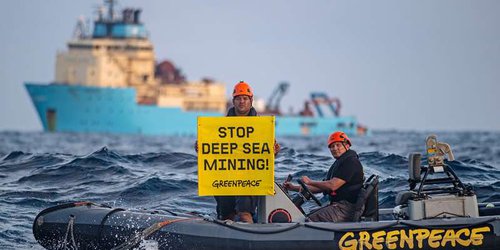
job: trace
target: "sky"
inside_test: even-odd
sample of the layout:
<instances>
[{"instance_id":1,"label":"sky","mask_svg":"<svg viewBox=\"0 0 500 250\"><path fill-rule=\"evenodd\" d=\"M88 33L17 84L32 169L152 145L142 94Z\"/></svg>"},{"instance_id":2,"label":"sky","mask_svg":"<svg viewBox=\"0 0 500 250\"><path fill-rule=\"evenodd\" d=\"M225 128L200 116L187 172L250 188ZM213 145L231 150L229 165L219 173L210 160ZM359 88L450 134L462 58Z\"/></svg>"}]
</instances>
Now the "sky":
<instances>
[{"instance_id":1,"label":"sky","mask_svg":"<svg viewBox=\"0 0 500 250\"><path fill-rule=\"evenodd\" d=\"M145 24L155 48L157 61L167 59L173 61L191 81L208 77L227 83L228 95L237 81L244 80L251 84L257 97L267 99L280 82L285 81L291 84L281 103L282 111L299 111L310 92L324 92L342 101L342 115L355 115L360 123L373 129L431 131L500 131L500 15L500 1L472 0L375 1L279 0L264 1L214 0L209 1L121 0L118 7L138 7L142 9L141 19ZM66 42L70 40L77 20L81 15L93 20L101 0L53 0L47 1L25 0L5 0L0 11L0 131L42 131L42 126L24 86L24 82L48 83L54 80L56 52L66 50Z\"/></svg>"}]
</instances>

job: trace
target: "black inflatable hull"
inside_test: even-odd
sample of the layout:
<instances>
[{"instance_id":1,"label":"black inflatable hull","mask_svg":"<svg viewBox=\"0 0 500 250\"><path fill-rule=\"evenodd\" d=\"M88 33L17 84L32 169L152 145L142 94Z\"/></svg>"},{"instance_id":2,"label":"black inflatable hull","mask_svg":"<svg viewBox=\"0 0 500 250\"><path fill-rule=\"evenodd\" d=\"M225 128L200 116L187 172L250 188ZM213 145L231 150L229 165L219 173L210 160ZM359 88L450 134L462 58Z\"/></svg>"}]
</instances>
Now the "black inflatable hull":
<instances>
[{"instance_id":1,"label":"black inflatable hull","mask_svg":"<svg viewBox=\"0 0 500 250\"><path fill-rule=\"evenodd\" d=\"M158 245L158 249L468 249L472 248L491 249L500 249L500 216L488 216L477 218L436 219L421 221L391 221L348 223L309 223L247 224L221 222L194 216L173 216L160 214L128 211L121 209L115 209L87 202L62 205L47 209L38 214L33 225L33 232L36 239L46 249L63 249L67 247L82 249L113 249L128 242L137 245L133 240L141 232L150 230L152 225L159 225L145 238Z\"/></svg>"}]
</instances>

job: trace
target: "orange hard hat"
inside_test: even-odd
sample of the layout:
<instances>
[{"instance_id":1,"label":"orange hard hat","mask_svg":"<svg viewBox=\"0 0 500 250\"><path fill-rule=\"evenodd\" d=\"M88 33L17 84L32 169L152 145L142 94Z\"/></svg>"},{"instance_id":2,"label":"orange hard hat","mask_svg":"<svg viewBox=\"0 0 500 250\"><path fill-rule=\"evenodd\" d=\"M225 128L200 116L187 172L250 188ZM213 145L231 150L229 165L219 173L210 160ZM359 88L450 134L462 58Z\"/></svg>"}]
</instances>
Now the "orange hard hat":
<instances>
[{"instance_id":1,"label":"orange hard hat","mask_svg":"<svg viewBox=\"0 0 500 250\"><path fill-rule=\"evenodd\" d=\"M350 140L347 135L343 132L339 131L336 131L330 135L328 139L327 146L329 147L332 143L337 142L347 143L350 147L352 145Z\"/></svg>"},{"instance_id":2,"label":"orange hard hat","mask_svg":"<svg viewBox=\"0 0 500 250\"><path fill-rule=\"evenodd\" d=\"M233 93L233 97L235 97L241 95L246 95L252 97L253 97L253 92L249 84L243 81L239 81L234 87Z\"/></svg>"}]
</instances>

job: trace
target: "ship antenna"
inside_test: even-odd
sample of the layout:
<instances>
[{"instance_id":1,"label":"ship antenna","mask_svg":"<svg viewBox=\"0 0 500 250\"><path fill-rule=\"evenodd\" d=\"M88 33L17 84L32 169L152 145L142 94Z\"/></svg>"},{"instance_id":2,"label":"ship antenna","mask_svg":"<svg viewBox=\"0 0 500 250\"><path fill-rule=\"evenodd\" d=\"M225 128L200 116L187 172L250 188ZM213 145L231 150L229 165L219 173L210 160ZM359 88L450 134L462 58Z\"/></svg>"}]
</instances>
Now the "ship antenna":
<instances>
[{"instance_id":1,"label":"ship antenna","mask_svg":"<svg viewBox=\"0 0 500 250\"><path fill-rule=\"evenodd\" d=\"M73 33L73 38L76 39L84 39L88 37L88 28L85 22L85 18L82 14L78 20Z\"/></svg>"},{"instance_id":2,"label":"ship antenna","mask_svg":"<svg viewBox=\"0 0 500 250\"><path fill-rule=\"evenodd\" d=\"M115 0L106 0L105 2L107 3L108 7L108 15L109 21L113 21L114 19L114 8Z\"/></svg>"}]
</instances>

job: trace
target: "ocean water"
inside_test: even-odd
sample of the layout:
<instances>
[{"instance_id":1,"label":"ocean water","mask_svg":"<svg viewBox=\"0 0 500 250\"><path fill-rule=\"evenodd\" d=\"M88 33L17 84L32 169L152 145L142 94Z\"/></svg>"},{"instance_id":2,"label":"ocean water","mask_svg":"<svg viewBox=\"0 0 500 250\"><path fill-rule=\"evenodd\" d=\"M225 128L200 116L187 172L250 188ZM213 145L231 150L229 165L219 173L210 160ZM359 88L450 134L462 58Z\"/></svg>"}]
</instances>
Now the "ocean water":
<instances>
[{"instance_id":1,"label":"ocean water","mask_svg":"<svg viewBox=\"0 0 500 250\"><path fill-rule=\"evenodd\" d=\"M23 132L0 132L0 249L42 249L32 235L32 224L37 213L48 207L63 203L78 201L90 201L123 208L187 212L193 211L214 215L215 202L212 197L197 197L197 160L193 147L195 137L157 137L122 135ZM379 204L383 208L393 207L396 193L408 188L407 157L410 152L425 152L425 138L431 133L425 132L375 131L371 136L352 138L354 150L358 151L366 176L377 173L380 177ZM451 144L456 160L450 163L463 182L473 185L480 202L500 201L500 132L436 132L438 140ZM306 175L314 179L322 179L333 160L325 145L326 137L286 137L277 138L283 149L276 159L275 174L276 180L283 180L290 172L296 180L299 176ZM312 209L315 205L311 202L305 205L306 210Z\"/></svg>"}]
</instances>

